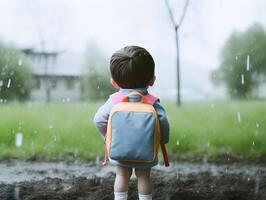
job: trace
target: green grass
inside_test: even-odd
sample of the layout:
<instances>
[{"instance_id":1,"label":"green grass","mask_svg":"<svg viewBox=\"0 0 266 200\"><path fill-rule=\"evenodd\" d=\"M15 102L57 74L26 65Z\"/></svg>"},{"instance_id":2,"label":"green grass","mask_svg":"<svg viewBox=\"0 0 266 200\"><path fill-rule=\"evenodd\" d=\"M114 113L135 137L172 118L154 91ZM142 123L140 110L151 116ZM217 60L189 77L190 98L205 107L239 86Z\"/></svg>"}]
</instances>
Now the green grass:
<instances>
[{"instance_id":1,"label":"green grass","mask_svg":"<svg viewBox=\"0 0 266 200\"><path fill-rule=\"evenodd\" d=\"M95 104L52 104L47 106L43 105L35 105L31 106L23 105L0 105L0 157L5 156L16 156L26 158L37 155L38 156L44 156L60 158L60 157L70 153L82 158L91 158L101 152L103 147L103 143L92 122L93 116L99 104L93 103ZM23 146L18 149L15 145L15 136L17 132L23 132Z\"/></svg>"},{"instance_id":2,"label":"green grass","mask_svg":"<svg viewBox=\"0 0 266 200\"><path fill-rule=\"evenodd\" d=\"M93 116L97 109L101 103L91 103L89 104L53 104L49 105L11 104L0 105L0 158L12 156L26 159L33 156L45 157L58 159L63 158L66 154L71 154L81 159L94 159L96 155L103 154L103 142L92 122ZM189 103L184 105L179 109L172 104L165 105L171 128L171 133L170 142L167 147L169 152L174 155L181 154L190 154L194 155L201 154L216 155L222 153L240 154L244 156L253 156L266 154L266 109L265 102L254 101L250 102L238 102L208 103ZM19 149L15 145L15 136L17 132L23 132L23 145ZM237 119L237 112L240 112L241 118L241 123Z\"/></svg>"},{"instance_id":3,"label":"green grass","mask_svg":"<svg viewBox=\"0 0 266 200\"><path fill-rule=\"evenodd\" d=\"M202 153L210 155L214 155L226 153L237 154L248 156L261 155L266 153L266 106L265 102L256 102L238 102L216 103L212 104L202 103L186 104L179 110L172 106L167 107L172 130L170 145L171 152L178 153L190 153L195 154ZM238 119L238 111L240 114L240 123ZM179 141L179 145L177 145L177 141Z\"/></svg>"}]
</instances>

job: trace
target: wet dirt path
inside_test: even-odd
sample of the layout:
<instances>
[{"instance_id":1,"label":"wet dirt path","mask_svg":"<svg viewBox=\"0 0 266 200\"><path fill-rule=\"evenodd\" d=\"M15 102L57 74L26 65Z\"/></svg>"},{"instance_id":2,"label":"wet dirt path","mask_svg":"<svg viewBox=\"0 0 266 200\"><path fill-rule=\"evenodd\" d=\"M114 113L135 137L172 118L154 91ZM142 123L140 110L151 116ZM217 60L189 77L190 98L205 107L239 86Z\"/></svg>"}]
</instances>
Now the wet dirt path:
<instances>
[{"instance_id":1,"label":"wet dirt path","mask_svg":"<svg viewBox=\"0 0 266 200\"><path fill-rule=\"evenodd\" d=\"M17 200L44 199L51 199L60 200L67 199L90 200L113 199L113 191L114 171L112 167L102 167L94 163L73 163L69 164L61 162L56 163L48 162L0 162L0 199L7 200L13 199ZM266 165L240 164L225 164L227 165L204 163L190 163L184 162L182 163L172 163L170 168L166 168L162 166L155 167L152 173L152 177L154 188L153 196L155 200L173 200L171 199L183 200L187 199L194 200L208 199L212 200L243 199L251 200L255 199L262 200L266 199ZM136 182L136 178L132 176L129 192L129 199L137 199Z\"/></svg>"}]
</instances>

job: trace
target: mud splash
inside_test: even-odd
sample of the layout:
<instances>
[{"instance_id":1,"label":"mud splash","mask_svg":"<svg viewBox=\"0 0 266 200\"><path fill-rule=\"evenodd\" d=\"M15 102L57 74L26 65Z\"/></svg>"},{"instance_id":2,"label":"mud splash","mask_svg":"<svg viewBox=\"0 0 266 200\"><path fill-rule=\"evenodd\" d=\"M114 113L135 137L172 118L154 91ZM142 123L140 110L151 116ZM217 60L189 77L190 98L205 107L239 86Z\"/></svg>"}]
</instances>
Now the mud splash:
<instances>
[{"instance_id":1,"label":"mud splash","mask_svg":"<svg viewBox=\"0 0 266 200\"><path fill-rule=\"evenodd\" d=\"M77 163L67 164L62 162L58 163L32 162L11 162L7 163L0 163L0 199L6 200L15 199L13 200L32 199L53 199L57 200L69 199L106 200L113 199L113 193L114 169L111 167L102 167L93 163ZM152 179L154 187L153 195L155 200L172 200L176 199L181 200L187 199L194 200L208 199L212 200L243 199L245 200L266 199L266 165L257 165L229 164L223 165L204 163L205 164L195 163L172 163L171 167L165 168L162 166L155 167L152 173ZM136 179L133 175L130 185L129 194L129 199L137 199Z\"/></svg>"}]
</instances>

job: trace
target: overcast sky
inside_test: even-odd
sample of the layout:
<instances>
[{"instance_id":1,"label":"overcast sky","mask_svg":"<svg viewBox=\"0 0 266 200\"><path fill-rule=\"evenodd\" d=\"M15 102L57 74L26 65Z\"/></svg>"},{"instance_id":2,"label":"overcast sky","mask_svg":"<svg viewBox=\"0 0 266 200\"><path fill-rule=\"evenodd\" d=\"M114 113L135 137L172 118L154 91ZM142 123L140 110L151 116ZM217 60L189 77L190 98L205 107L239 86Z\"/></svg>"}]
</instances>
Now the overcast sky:
<instances>
[{"instance_id":1,"label":"overcast sky","mask_svg":"<svg viewBox=\"0 0 266 200\"><path fill-rule=\"evenodd\" d=\"M64 66L67 70L79 70L84 56L84 50L89 41L94 40L109 56L118 49L126 45L139 45L148 49L154 57L156 64L156 71L157 81L153 89L153 93L166 97L174 98L176 81L175 58L175 43L174 32L163 0L55 0L0 0L0 40L13 44L21 48L31 47L40 48L40 38L44 37L47 49L63 50L73 56L71 64ZM210 82L210 72L219 67L219 52L226 40L234 30L243 31L257 21L266 27L266 0L191 0L186 17L180 30L180 48L182 91L182 98L186 100L198 100L225 96L220 91L215 89ZM171 0L171 5L174 9L175 18L178 22L185 0ZM75 67L73 63L79 63Z\"/></svg>"}]
</instances>

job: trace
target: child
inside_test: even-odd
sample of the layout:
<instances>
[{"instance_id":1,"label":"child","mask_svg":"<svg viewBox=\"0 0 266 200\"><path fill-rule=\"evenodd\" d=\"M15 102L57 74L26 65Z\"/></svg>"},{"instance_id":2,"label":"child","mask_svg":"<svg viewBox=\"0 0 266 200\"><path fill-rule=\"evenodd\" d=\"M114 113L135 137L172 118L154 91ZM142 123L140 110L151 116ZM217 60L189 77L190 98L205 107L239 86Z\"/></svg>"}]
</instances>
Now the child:
<instances>
[{"instance_id":1,"label":"child","mask_svg":"<svg viewBox=\"0 0 266 200\"><path fill-rule=\"evenodd\" d=\"M128 95L133 92L137 92L145 96L148 94L147 88L153 85L155 81L154 69L155 65L153 58L147 50L141 47L135 46L126 46L113 54L110 62L111 80L111 84L116 88L124 95ZM122 200L127 199L128 185L132 173L132 169L135 169L135 175L137 176L139 197L140 200L152 200L152 191L150 179L150 171L152 167L158 164L158 159L156 155L156 159L150 163L139 163L121 162L110 159L110 163L116 167L116 176L114 186L114 192L115 200ZM114 104L114 103L110 97L103 106L101 106L95 115L94 122L101 134L105 137L107 129L107 125L109 116ZM160 136L161 134L160 142L163 144L168 143L169 139L169 126L165 111L157 99L153 106L156 111L160 125ZM128 96L128 102L139 102L141 98L139 95Z\"/></svg>"}]
</instances>

